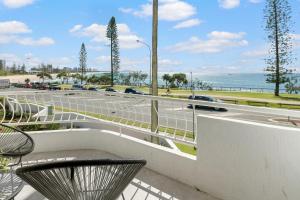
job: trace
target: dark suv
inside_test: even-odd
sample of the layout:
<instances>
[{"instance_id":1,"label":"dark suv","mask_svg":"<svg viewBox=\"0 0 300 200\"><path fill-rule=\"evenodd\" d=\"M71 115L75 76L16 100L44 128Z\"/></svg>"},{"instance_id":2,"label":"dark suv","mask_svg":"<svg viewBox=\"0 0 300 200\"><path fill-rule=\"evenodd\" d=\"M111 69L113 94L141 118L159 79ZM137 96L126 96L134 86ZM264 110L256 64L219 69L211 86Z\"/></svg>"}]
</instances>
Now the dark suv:
<instances>
[{"instance_id":1,"label":"dark suv","mask_svg":"<svg viewBox=\"0 0 300 200\"><path fill-rule=\"evenodd\" d=\"M105 90L105 92L118 92L116 90L110 87L107 87Z\"/></svg>"},{"instance_id":2,"label":"dark suv","mask_svg":"<svg viewBox=\"0 0 300 200\"><path fill-rule=\"evenodd\" d=\"M129 94L133 94L144 95L144 93L135 89L131 88L126 88L125 91L125 93Z\"/></svg>"},{"instance_id":3,"label":"dark suv","mask_svg":"<svg viewBox=\"0 0 300 200\"><path fill-rule=\"evenodd\" d=\"M189 96L189 99L192 100L197 100L207 102L216 102L220 103L224 102L220 100L209 96ZM209 106L201 105L195 105L195 108L213 109L219 111L227 111L227 109L223 108ZM192 107L192 105L189 105L189 107Z\"/></svg>"}]
</instances>

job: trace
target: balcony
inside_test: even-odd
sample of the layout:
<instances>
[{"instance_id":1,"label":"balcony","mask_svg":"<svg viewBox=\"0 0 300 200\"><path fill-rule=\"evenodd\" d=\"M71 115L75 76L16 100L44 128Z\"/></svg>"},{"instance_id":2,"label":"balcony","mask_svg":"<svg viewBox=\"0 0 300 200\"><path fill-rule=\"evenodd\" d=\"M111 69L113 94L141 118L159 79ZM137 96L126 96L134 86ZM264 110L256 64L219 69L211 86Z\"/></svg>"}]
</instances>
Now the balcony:
<instances>
[{"instance_id":1,"label":"balcony","mask_svg":"<svg viewBox=\"0 0 300 200\"><path fill-rule=\"evenodd\" d=\"M1 94L3 99L2 108L2 122L12 125L33 125L60 124L64 129L37 131L29 132L36 144L34 152L23 159L25 165L37 163L68 159L119 158L147 159L148 164L127 188L124 192L126 199L189 199L210 200L221 199L225 200L282 199L296 199L300 198L300 191L296 188L299 184L299 169L300 159L298 155L300 139L300 128L291 122L298 119L300 115L298 111L278 109L260 108L219 103L199 102L166 98L94 92L24 92L16 94L10 93ZM159 133L153 133L149 130L150 112L150 104L152 100L157 100L159 104ZM29 199L45 199L26 184L22 191L16 199ZM178 144L196 147L196 156L182 152ZM198 104L213 108L226 108L229 112L223 112L213 109L196 110ZM160 146L149 142L151 136L160 137Z\"/></svg>"},{"instance_id":2,"label":"balcony","mask_svg":"<svg viewBox=\"0 0 300 200\"><path fill-rule=\"evenodd\" d=\"M217 200L217 199L205 193L197 191L192 187L175 180L166 176L162 175L147 168L144 168L132 182L127 188L124 192L125 199L141 200L142 199L161 199L165 200L170 199L188 199L211 200ZM62 160L85 159L101 159L105 158L118 159L121 157L102 151L96 150L73 150L71 151L63 151L40 153L35 153L29 156L24 159L25 164L32 164L44 162L50 162L56 160ZM44 197L29 186L25 185L21 193L17 196L16 200L44 200Z\"/></svg>"}]
</instances>

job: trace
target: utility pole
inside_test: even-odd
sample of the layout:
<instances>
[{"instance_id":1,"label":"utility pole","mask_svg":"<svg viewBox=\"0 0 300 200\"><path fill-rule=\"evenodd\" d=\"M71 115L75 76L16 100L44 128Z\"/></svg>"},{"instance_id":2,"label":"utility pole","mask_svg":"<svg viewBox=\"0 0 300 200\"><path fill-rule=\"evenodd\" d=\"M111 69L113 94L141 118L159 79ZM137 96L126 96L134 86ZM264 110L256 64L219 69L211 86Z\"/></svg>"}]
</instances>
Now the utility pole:
<instances>
[{"instance_id":1,"label":"utility pole","mask_svg":"<svg viewBox=\"0 0 300 200\"><path fill-rule=\"evenodd\" d=\"M158 74L158 57L157 53L158 39L158 0L153 0L153 14L152 35L152 95L154 96L158 96L158 82L157 78ZM154 133L158 133L159 126L158 125L158 101L156 100L152 100L151 103L151 132ZM151 137L151 142L158 144L159 144L159 138L157 137Z\"/></svg>"}]
</instances>

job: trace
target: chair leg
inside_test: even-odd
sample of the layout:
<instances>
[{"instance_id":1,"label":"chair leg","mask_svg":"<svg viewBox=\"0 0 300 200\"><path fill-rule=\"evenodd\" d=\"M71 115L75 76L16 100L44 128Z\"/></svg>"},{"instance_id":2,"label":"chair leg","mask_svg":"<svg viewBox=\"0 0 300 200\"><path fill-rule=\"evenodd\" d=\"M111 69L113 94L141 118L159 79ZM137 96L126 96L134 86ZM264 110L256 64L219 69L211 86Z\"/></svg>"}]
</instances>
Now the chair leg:
<instances>
[{"instance_id":1,"label":"chair leg","mask_svg":"<svg viewBox=\"0 0 300 200\"><path fill-rule=\"evenodd\" d=\"M123 200L125 200L124 194L122 193L121 195Z\"/></svg>"},{"instance_id":2,"label":"chair leg","mask_svg":"<svg viewBox=\"0 0 300 200\"><path fill-rule=\"evenodd\" d=\"M11 180L11 191L13 195L14 189L13 191L14 186L13 181L13 171L12 166L10 166L10 170Z\"/></svg>"}]
</instances>

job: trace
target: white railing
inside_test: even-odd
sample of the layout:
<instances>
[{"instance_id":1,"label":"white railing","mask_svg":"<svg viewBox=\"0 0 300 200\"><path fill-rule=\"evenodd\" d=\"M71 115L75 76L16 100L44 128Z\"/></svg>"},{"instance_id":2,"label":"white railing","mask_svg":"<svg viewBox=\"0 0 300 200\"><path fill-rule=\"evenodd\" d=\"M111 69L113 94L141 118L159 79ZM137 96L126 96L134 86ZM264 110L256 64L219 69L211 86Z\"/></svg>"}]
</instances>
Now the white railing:
<instances>
[{"instance_id":1,"label":"white railing","mask_svg":"<svg viewBox=\"0 0 300 200\"><path fill-rule=\"evenodd\" d=\"M31 92L5 93L0 93L2 99L0 111L2 111L0 117L1 123L16 124L53 123L81 121L85 121L97 119L107 121L123 126L128 126L142 130L156 136L181 141L192 144L196 144L196 136L197 124L195 118L196 115L205 113L209 115L220 115L229 117L243 115L248 116L247 120L261 120L265 123L275 123L268 120L270 118L279 118L288 119L300 117L300 112L281 109L261 108L228 104L215 102L202 102L190 100L176 99L143 95L134 95L119 93L112 93L88 91L29 91ZM158 101L158 120L157 133L151 133L150 129L151 123L151 101ZM200 104L207 107L216 108L216 110L212 109L207 109L201 110L197 109ZM218 108L226 108L228 112L219 111Z\"/></svg>"}]
</instances>

